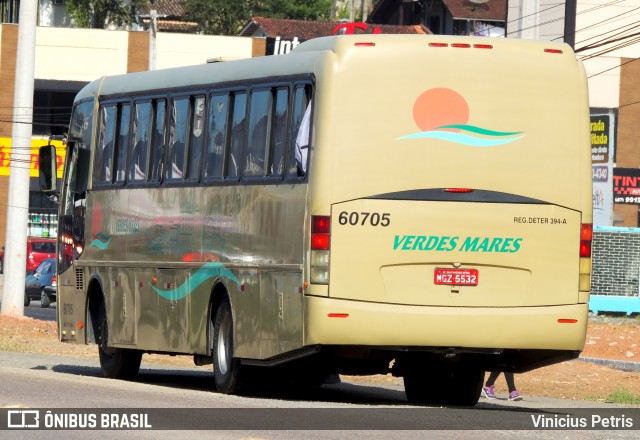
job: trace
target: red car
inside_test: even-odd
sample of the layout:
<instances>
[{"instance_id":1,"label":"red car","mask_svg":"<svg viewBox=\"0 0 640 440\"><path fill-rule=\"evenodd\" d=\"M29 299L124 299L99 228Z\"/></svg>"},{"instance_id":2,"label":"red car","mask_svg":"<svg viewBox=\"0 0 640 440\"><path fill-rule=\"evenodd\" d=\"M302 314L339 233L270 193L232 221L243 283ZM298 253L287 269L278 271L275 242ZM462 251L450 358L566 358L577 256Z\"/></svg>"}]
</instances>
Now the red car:
<instances>
[{"instance_id":1,"label":"red car","mask_svg":"<svg viewBox=\"0 0 640 440\"><path fill-rule=\"evenodd\" d=\"M27 251L26 270L27 274L33 273L40 263L47 258L55 258L56 254L56 242L54 238L27 237ZM4 245L0 254L0 273L3 273L4 269Z\"/></svg>"}]
</instances>

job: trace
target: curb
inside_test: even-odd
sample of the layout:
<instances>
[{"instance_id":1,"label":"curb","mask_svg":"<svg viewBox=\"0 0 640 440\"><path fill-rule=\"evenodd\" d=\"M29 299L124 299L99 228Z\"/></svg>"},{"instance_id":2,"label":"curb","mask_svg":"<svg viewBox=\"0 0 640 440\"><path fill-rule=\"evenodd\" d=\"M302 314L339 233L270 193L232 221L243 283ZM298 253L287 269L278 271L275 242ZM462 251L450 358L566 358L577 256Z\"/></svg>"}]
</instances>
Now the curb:
<instances>
[{"instance_id":1,"label":"curb","mask_svg":"<svg viewBox=\"0 0 640 440\"><path fill-rule=\"evenodd\" d=\"M578 358L579 361L594 363L605 366L629 372L640 372L640 362L636 362L617 360L610 360L606 359L583 357Z\"/></svg>"}]
</instances>

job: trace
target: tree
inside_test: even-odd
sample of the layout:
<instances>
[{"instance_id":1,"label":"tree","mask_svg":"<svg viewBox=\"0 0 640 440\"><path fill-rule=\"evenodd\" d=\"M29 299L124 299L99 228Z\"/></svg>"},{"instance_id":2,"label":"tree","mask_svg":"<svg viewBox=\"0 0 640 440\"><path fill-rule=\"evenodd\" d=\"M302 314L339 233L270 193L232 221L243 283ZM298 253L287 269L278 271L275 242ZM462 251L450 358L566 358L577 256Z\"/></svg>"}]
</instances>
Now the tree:
<instances>
[{"instance_id":1,"label":"tree","mask_svg":"<svg viewBox=\"0 0 640 440\"><path fill-rule=\"evenodd\" d=\"M238 33L243 25L251 18L252 12L258 8L258 0L186 0L181 3L184 9L184 19L198 23L199 30L206 34L229 35L234 35Z\"/></svg>"},{"instance_id":2,"label":"tree","mask_svg":"<svg viewBox=\"0 0 640 440\"><path fill-rule=\"evenodd\" d=\"M149 0L67 0L67 10L78 27L103 29L110 25L121 27L136 22L136 13L142 7L148 5Z\"/></svg>"},{"instance_id":3,"label":"tree","mask_svg":"<svg viewBox=\"0 0 640 440\"><path fill-rule=\"evenodd\" d=\"M184 18L198 23L199 28L204 34L236 35L252 16L263 16L267 17L308 20L329 20L332 0L183 0L182 5L185 12Z\"/></svg>"},{"instance_id":4,"label":"tree","mask_svg":"<svg viewBox=\"0 0 640 440\"><path fill-rule=\"evenodd\" d=\"M330 19L332 4L332 0L272 0L265 3L263 14L270 17L277 18L295 19L304 20L316 20L325 21Z\"/></svg>"}]
</instances>

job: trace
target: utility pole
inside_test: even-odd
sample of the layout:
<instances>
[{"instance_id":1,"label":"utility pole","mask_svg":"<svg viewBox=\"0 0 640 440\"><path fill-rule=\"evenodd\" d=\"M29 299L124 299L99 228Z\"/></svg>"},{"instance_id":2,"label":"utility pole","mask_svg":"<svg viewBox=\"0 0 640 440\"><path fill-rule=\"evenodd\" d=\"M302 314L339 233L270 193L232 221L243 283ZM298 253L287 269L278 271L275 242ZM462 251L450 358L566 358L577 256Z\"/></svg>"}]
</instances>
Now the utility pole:
<instances>
[{"instance_id":1,"label":"utility pole","mask_svg":"<svg viewBox=\"0 0 640 440\"><path fill-rule=\"evenodd\" d=\"M574 49L575 43L576 22L577 6L577 0L565 0L565 10L564 33L564 42L568 44Z\"/></svg>"},{"instance_id":2,"label":"utility pole","mask_svg":"<svg viewBox=\"0 0 640 440\"><path fill-rule=\"evenodd\" d=\"M33 114L34 76L37 8L38 1L21 1L20 5L13 108L12 147L10 163L9 193L8 197L5 258L4 263L4 285L1 315L24 316L24 297L25 293L27 236L29 198L30 160Z\"/></svg>"},{"instance_id":3,"label":"utility pole","mask_svg":"<svg viewBox=\"0 0 640 440\"><path fill-rule=\"evenodd\" d=\"M156 45L157 23L157 18L164 18L168 15L164 14L158 14L156 10L150 10L150 13L148 14L139 15L140 18L149 18L149 61L148 70L151 71L156 69Z\"/></svg>"}]
</instances>

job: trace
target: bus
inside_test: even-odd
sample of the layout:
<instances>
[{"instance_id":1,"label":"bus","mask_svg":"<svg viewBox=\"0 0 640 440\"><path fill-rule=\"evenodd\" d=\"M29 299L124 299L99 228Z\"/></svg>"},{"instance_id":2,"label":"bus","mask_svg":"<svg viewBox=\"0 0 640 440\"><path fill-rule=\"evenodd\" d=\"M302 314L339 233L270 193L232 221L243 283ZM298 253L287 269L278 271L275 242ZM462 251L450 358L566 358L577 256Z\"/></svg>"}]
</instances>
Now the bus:
<instances>
[{"instance_id":1,"label":"bus","mask_svg":"<svg viewBox=\"0 0 640 440\"><path fill-rule=\"evenodd\" d=\"M197 365L212 364L214 385L220 393L235 393L256 385L267 374L298 385L319 385L331 374L358 375L390 374L403 378L408 401L423 404L476 405L486 371L522 372L576 358L585 345L591 268L592 194L587 83L584 69L568 45L547 42L451 36L379 35L340 35L309 40L288 54L105 77L88 84L75 98L67 142L63 177L57 191L52 146L41 150L41 187L59 197L58 269L58 333L62 343L97 344L103 376L126 379L137 374L143 353L192 354Z\"/></svg>"}]
</instances>

